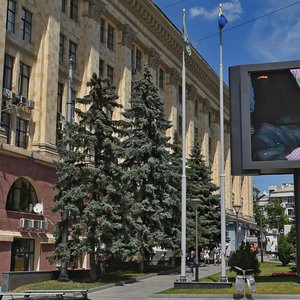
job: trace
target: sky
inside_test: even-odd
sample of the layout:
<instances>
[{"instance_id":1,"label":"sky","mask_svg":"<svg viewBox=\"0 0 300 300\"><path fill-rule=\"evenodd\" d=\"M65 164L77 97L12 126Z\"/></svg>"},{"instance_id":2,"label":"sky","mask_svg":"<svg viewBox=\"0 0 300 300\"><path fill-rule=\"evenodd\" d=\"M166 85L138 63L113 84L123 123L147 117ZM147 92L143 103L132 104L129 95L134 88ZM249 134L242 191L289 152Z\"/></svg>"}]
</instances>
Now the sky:
<instances>
[{"instance_id":1,"label":"sky","mask_svg":"<svg viewBox=\"0 0 300 300\"><path fill-rule=\"evenodd\" d=\"M228 68L235 65L284 61L299 60L300 36L300 1L292 0L229 0L222 1L223 13L228 22L223 31L223 36L222 41L223 47L223 78L226 84L228 84ZM186 26L189 40L198 51L204 59L214 70L219 76L219 45L218 22L218 14L219 0L153 0L180 31L182 31L182 12L184 7L186 10ZM254 186L258 188L262 193L268 190L268 185L287 183L293 183L293 175L265 175L263 176L254 176Z\"/></svg>"}]
</instances>

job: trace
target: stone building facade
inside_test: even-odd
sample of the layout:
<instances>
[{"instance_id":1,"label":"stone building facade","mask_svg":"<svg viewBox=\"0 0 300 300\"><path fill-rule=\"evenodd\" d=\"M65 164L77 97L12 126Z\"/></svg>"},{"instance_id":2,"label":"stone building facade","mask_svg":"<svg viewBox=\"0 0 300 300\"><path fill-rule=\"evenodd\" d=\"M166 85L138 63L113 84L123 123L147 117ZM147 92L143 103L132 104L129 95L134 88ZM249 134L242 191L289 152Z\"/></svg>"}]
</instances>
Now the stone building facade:
<instances>
[{"instance_id":1,"label":"stone building facade","mask_svg":"<svg viewBox=\"0 0 300 300\"><path fill-rule=\"evenodd\" d=\"M103 77L109 76L117 88L120 102L125 108L128 104L132 81L139 78L145 62L150 66L154 81L159 88L164 101L166 117L172 122L173 129L166 133L171 137L175 128L180 132L182 117L181 81L182 53L182 35L151 0L0 0L0 86L2 93L0 144L0 184L1 188L0 201L0 272L12 270L49 270L57 267L48 263L46 258L53 250L54 240L51 234L52 225L61 217L52 213L54 191L53 187L56 177L53 160L58 159L56 148L57 139L61 138L61 130L65 120L68 91L68 65L70 56L74 60L73 94L81 97L88 93L86 83L94 72ZM219 186L220 145L219 132L219 77L194 48L193 53L186 61L187 73L187 120L186 133L187 139L186 150L190 153L194 138L198 140L207 163L211 167L213 180ZM225 111L225 137L226 199L227 215L234 215L233 203L243 204L240 217L247 224L252 224L252 177L230 177L229 109L228 87L224 88ZM77 262L78 267L88 268L88 260L84 258ZM113 117L120 118L120 111L115 111Z\"/></svg>"}]
</instances>

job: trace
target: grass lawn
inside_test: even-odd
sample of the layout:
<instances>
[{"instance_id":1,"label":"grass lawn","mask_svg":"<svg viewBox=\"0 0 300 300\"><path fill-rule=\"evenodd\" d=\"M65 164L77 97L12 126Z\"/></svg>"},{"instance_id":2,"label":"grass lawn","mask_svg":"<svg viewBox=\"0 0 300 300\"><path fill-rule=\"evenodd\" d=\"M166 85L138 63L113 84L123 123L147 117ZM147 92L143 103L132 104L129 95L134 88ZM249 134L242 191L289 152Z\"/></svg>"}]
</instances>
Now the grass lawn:
<instances>
[{"instance_id":1,"label":"grass lawn","mask_svg":"<svg viewBox=\"0 0 300 300\"><path fill-rule=\"evenodd\" d=\"M287 266L282 266L281 264L271 263L262 263L260 267L261 271L260 275L255 277L256 285L256 293L261 294L300 294L300 285L295 284L296 280L296 276L270 276L274 273L289 272L290 268ZM195 289L189 290L169 289L162 292L162 293L167 294L236 294L235 289L235 272L227 271L227 277L230 282L233 282L233 288L215 289ZM220 273L204 278L199 281L203 282L218 282L220 277ZM249 293L248 286L245 292Z\"/></svg>"},{"instance_id":2,"label":"grass lawn","mask_svg":"<svg viewBox=\"0 0 300 300\"><path fill-rule=\"evenodd\" d=\"M126 280L160 272L171 269L173 268L170 266L150 266L146 268L144 273L140 273L134 270L124 271L119 271L108 273L102 275L97 282L90 282L82 280L72 280L65 282L60 282L56 280L49 280L30 284L24 285L13 290L16 292L23 292L26 290L48 290L71 289L90 289Z\"/></svg>"}]
</instances>

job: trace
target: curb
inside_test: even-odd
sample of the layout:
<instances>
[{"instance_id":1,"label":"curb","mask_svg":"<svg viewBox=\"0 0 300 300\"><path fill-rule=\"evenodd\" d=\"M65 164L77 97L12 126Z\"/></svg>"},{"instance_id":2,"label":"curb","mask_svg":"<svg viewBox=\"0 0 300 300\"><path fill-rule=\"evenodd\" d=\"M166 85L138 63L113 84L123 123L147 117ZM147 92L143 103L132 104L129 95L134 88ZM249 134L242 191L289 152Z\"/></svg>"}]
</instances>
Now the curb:
<instances>
[{"instance_id":1,"label":"curb","mask_svg":"<svg viewBox=\"0 0 300 300\"><path fill-rule=\"evenodd\" d=\"M188 298L209 299L232 299L236 300L244 298L242 294L233 294L235 295L230 294L226 295L222 294L154 294L150 297L153 298L165 298L163 299L170 298ZM267 299L274 300L287 300L292 299L290 300L300 299L300 295L298 294L286 295L288 294L255 294L251 295L247 294L246 297L247 299L258 300L263 300Z\"/></svg>"},{"instance_id":2,"label":"curb","mask_svg":"<svg viewBox=\"0 0 300 300\"><path fill-rule=\"evenodd\" d=\"M166 275L171 273L175 271L173 270L169 270L171 271L165 271L157 273L153 273L139 277L133 278L128 279L123 281L119 281L114 283L109 284L94 288L89 289L87 293L91 293L103 290L117 286L122 286L125 284L129 284L137 282L140 280L141 280L157 276L162 275Z\"/></svg>"}]
</instances>

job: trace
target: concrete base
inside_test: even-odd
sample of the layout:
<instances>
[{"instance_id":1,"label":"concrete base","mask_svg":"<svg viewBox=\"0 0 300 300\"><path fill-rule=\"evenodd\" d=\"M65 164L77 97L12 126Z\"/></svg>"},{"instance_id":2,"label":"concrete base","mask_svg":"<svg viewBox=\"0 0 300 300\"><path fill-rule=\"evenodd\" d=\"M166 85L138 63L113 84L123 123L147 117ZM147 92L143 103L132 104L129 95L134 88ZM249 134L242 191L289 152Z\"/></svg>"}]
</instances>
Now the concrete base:
<instances>
[{"instance_id":1,"label":"concrete base","mask_svg":"<svg viewBox=\"0 0 300 300\"><path fill-rule=\"evenodd\" d=\"M174 282L174 288L177 289L216 289L231 288L232 286L232 282L228 282L224 283L220 282L181 282L177 281L179 282Z\"/></svg>"}]
</instances>

